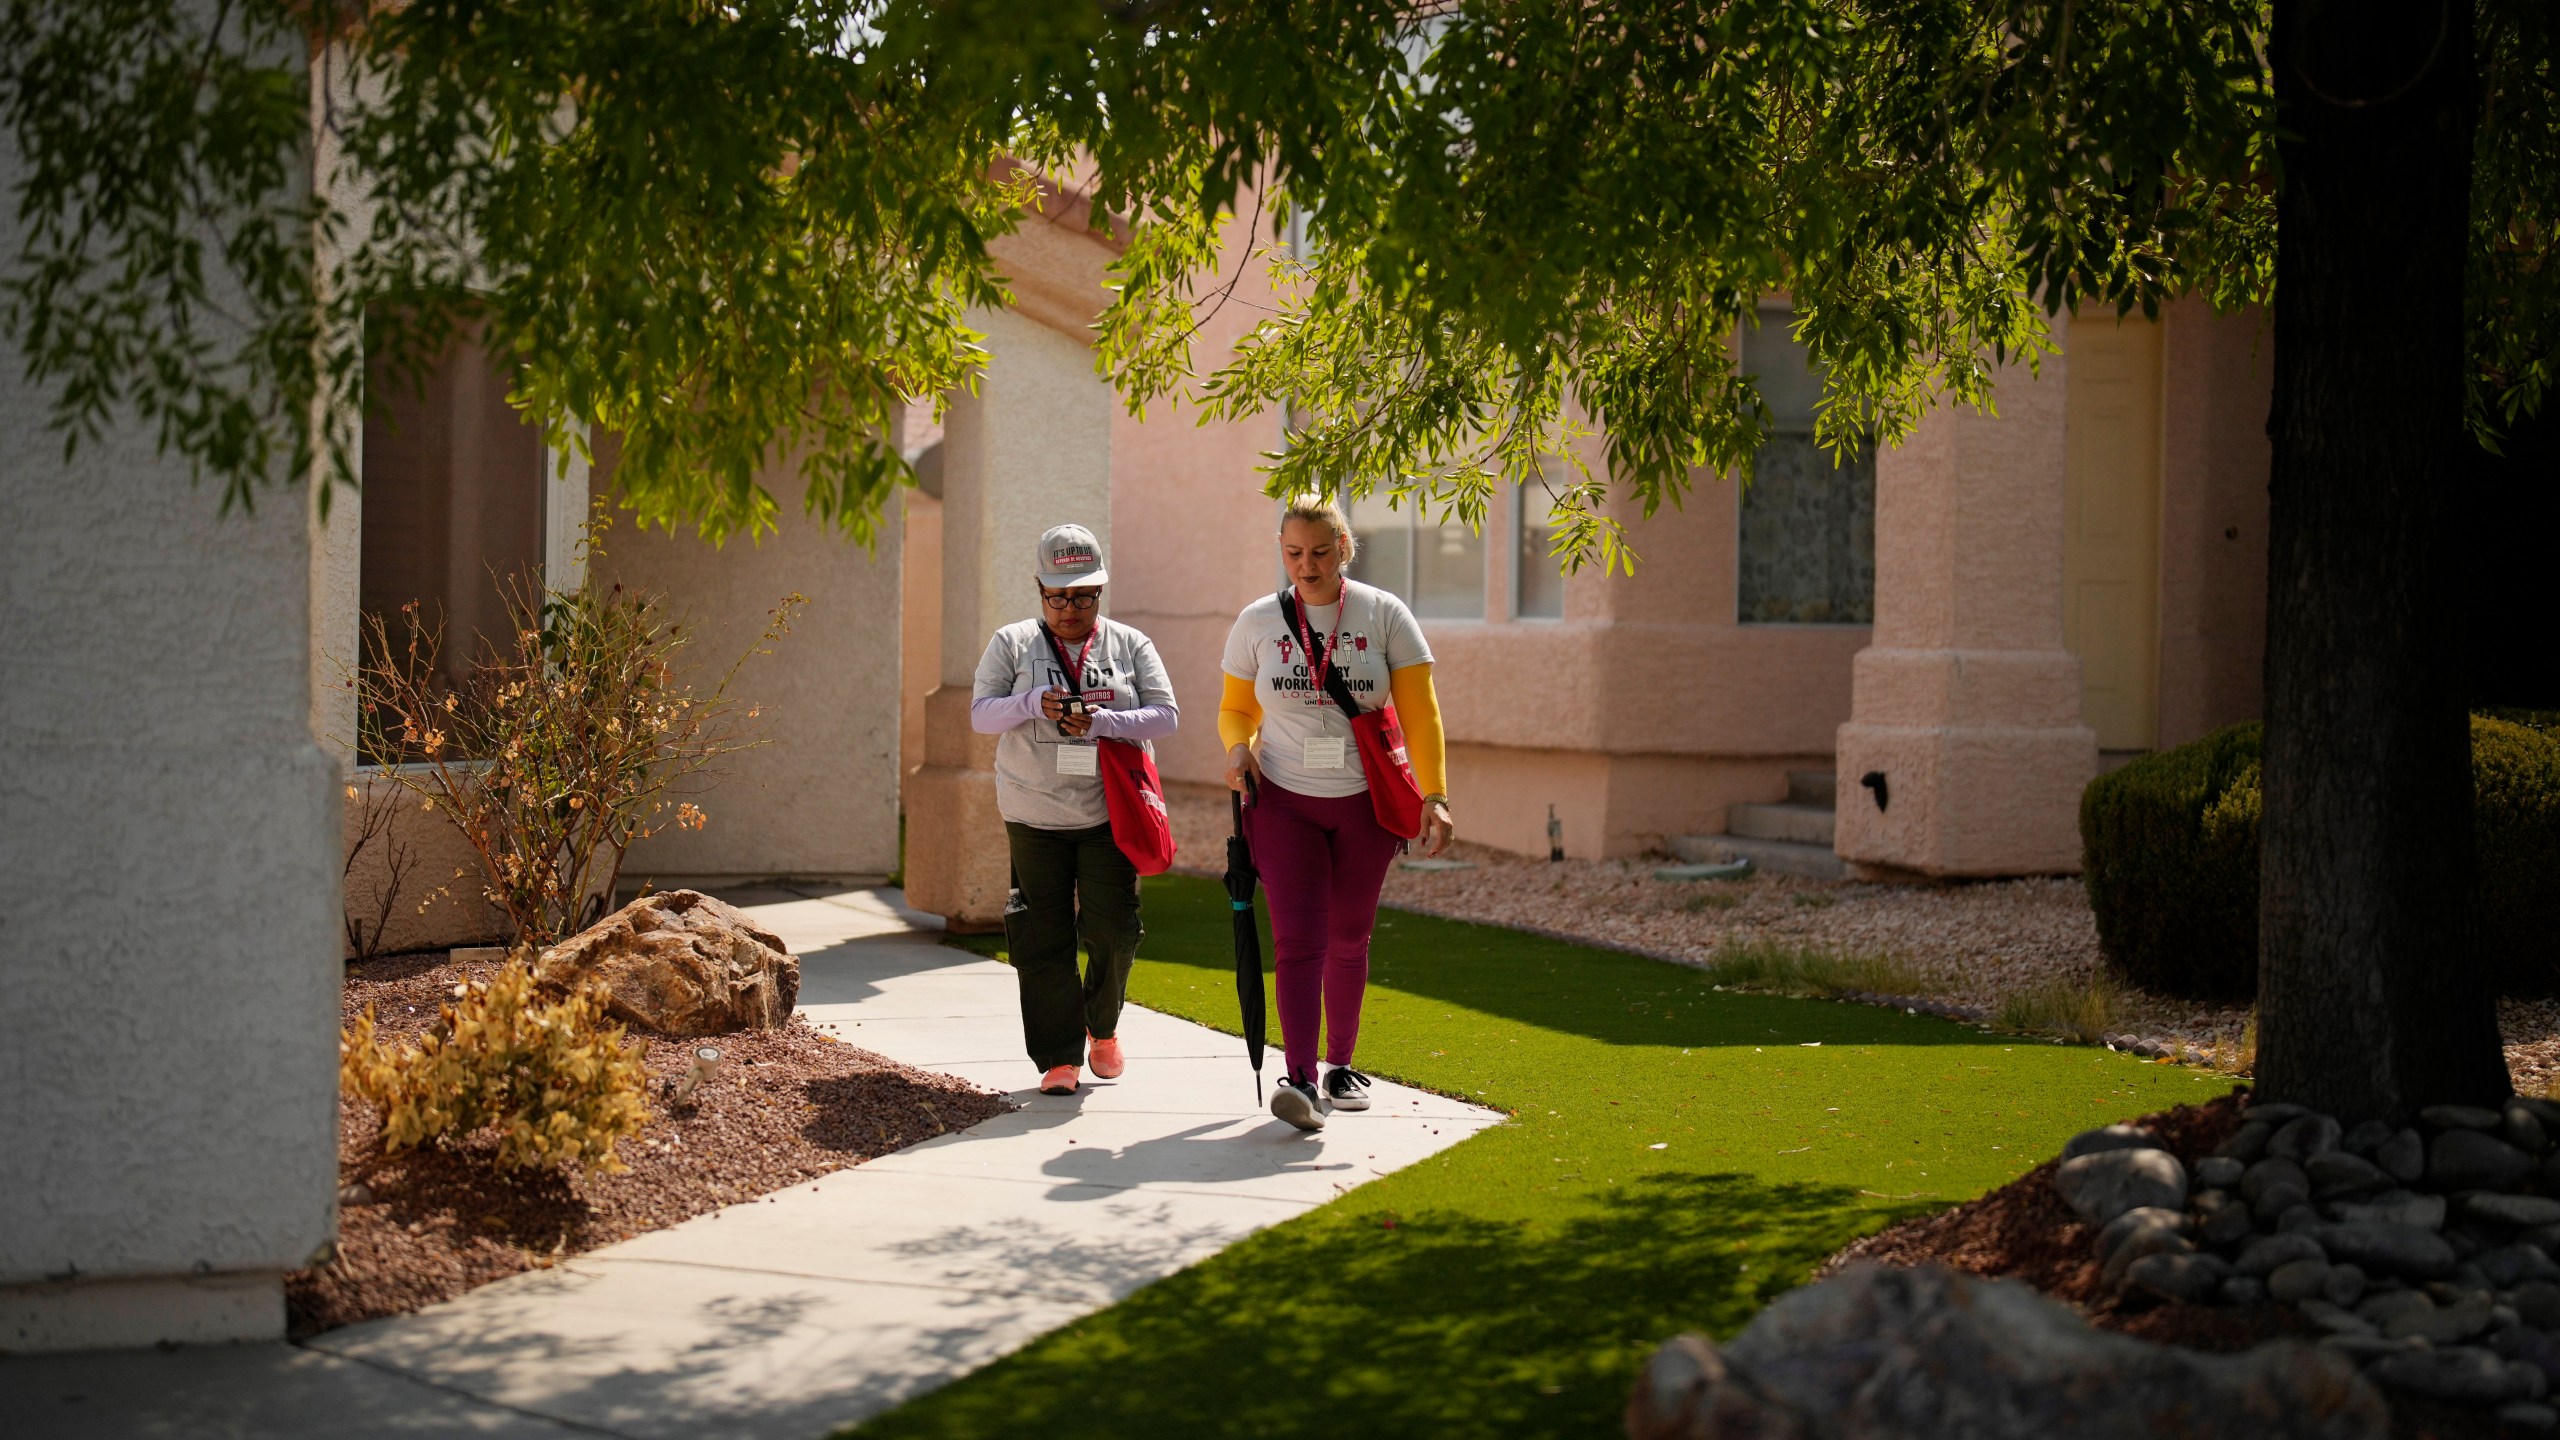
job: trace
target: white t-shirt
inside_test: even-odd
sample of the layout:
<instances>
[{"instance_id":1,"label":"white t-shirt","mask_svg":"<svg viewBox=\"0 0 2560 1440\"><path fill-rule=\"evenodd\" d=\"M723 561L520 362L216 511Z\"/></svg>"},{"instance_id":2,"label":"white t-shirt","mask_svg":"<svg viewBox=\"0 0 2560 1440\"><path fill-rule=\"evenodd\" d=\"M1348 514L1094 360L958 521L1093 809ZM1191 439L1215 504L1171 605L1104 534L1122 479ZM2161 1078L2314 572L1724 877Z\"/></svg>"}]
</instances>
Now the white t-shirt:
<instances>
[{"instance_id":1,"label":"white t-shirt","mask_svg":"<svg viewBox=\"0 0 2560 1440\"><path fill-rule=\"evenodd\" d=\"M1264 715L1256 745L1256 759L1265 776L1289 791L1321 798L1362 794L1368 787L1348 718L1316 679L1301 637L1290 634L1275 593L1245 606L1230 632L1223 657L1225 674L1252 681ZM1329 652L1362 710L1376 710L1390 702L1389 672L1433 660L1420 628L1406 604L1390 592L1345 579L1342 600L1336 606L1302 607L1301 622Z\"/></svg>"}]
</instances>

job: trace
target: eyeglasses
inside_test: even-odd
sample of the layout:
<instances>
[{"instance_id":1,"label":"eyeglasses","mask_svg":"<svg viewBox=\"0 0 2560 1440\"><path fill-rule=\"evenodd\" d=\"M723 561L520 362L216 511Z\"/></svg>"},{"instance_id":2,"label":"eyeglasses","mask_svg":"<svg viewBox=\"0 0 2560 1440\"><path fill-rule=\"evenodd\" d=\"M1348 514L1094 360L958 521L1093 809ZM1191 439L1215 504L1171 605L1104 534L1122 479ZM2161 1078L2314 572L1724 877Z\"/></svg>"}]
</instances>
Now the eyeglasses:
<instances>
[{"instance_id":1,"label":"eyeglasses","mask_svg":"<svg viewBox=\"0 0 2560 1440\"><path fill-rule=\"evenodd\" d=\"M1099 596L1097 591L1081 591L1056 594L1049 593L1044 590L1042 596L1043 605L1052 610L1093 610L1098 603Z\"/></svg>"}]
</instances>

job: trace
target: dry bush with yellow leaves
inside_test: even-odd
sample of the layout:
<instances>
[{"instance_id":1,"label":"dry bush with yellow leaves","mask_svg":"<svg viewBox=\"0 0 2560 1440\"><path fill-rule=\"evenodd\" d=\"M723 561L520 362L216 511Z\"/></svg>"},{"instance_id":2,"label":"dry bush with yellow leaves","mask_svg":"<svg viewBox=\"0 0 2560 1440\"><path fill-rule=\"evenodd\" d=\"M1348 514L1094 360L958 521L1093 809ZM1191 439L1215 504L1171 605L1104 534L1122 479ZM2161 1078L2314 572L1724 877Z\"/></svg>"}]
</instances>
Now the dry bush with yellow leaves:
<instances>
[{"instance_id":1,"label":"dry bush with yellow leaves","mask_svg":"<svg viewBox=\"0 0 2560 1440\"><path fill-rule=\"evenodd\" d=\"M520 949L491 980L460 984L435 1026L416 1046L395 1050L379 1041L371 1006L342 1037L342 1088L380 1108L385 1153L494 1127L502 1168L572 1164L615 1174L625 1169L615 1150L620 1139L636 1133L647 1120L645 1046L626 1040L622 1025L605 1021L602 997L586 987L566 999L546 1004L534 989L530 952Z\"/></svg>"},{"instance_id":2,"label":"dry bush with yellow leaves","mask_svg":"<svg viewBox=\"0 0 2560 1440\"><path fill-rule=\"evenodd\" d=\"M426 805L451 817L482 863L488 899L510 917L519 942L542 948L587 927L610 907L630 845L667 827L702 829L708 815L677 792L721 757L754 744L741 727L760 713L731 696L731 686L748 657L770 652L804 598L789 594L770 612L766 628L707 690L697 690L677 667L691 632L665 615L660 597L593 581L572 592L516 583L507 592L514 639L509 653L476 656L458 683L445 680L440 632L415 604L403 608L397 627L368 616L359 682L362 755ZM589 525L585 546L591 561L601 554L602 513Z\"/></svg>"}]
</instances>

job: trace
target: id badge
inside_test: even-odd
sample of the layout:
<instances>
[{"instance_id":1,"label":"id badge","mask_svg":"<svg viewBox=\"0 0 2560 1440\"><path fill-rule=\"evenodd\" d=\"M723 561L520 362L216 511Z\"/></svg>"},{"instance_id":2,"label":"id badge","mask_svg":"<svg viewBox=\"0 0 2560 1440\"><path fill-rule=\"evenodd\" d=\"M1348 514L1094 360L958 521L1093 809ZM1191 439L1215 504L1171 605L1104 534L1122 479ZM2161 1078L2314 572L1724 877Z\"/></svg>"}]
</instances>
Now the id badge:
<instances>
[{"instance_id":1,"label":"id badge","mask_svg":"<svg viewBox=\"0 0 2560 1440\"><path fill-rule=\"evenodd\" d=\"M1304 741L1303 763L1308 770L1339 770L1346 767L1346 739L1340 736L1322 735L1309 737Z\"/></svg>"},{"instance_id":2,"label":"id badge","mask_svg":"<svg viewBox=\"0 0 2560 1440\"><path fill-rule=\"evenodd\" d=\"M1098 775L1098 746L1091 743L1066 742L1055 747L1057 771L1062 776L1090 777Z\"/></svg>"}]
</instances>

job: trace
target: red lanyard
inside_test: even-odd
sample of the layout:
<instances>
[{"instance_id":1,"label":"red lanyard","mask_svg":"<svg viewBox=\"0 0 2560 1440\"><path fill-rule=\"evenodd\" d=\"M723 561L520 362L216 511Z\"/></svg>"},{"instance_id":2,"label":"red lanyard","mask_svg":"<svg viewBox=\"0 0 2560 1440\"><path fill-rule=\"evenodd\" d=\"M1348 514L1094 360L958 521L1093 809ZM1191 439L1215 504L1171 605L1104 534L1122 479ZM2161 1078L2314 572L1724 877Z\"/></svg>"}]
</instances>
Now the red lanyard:
<instances>
[{"instance_id":1,"label":"red lanyard","mask_svg":"<svg viewBox=\"0 0 2560 1440\"><path fill-rule=\"evenodd\" d=\"M1084 692L1085 663L1091 648L1099 634L1100 627L1098 622L1077 652L1072 668L1066 675L1066 686L1080 697ZM1042 630L1050 643L1054 657L1063 668L1067 663L1064 643L1044 623Z\"/></svg>"},{"instance_id":2,"label":"red lanyard","mask_svg":"<svg viewBox=\"0 0 2560 1440\"><path fill-rule=\"evenodd\" d=\"M1299 626L1299 639L1308 657L1315 690L1322 694L1333 651L1338 649L1341 623L1344 618L1341 598L1336 601L1337 610L1336 623L1328 637L1328 644L1320 650L1313 637L1311 607L1301 594L1296 597Z\"/></svg>"}]
</instances>

